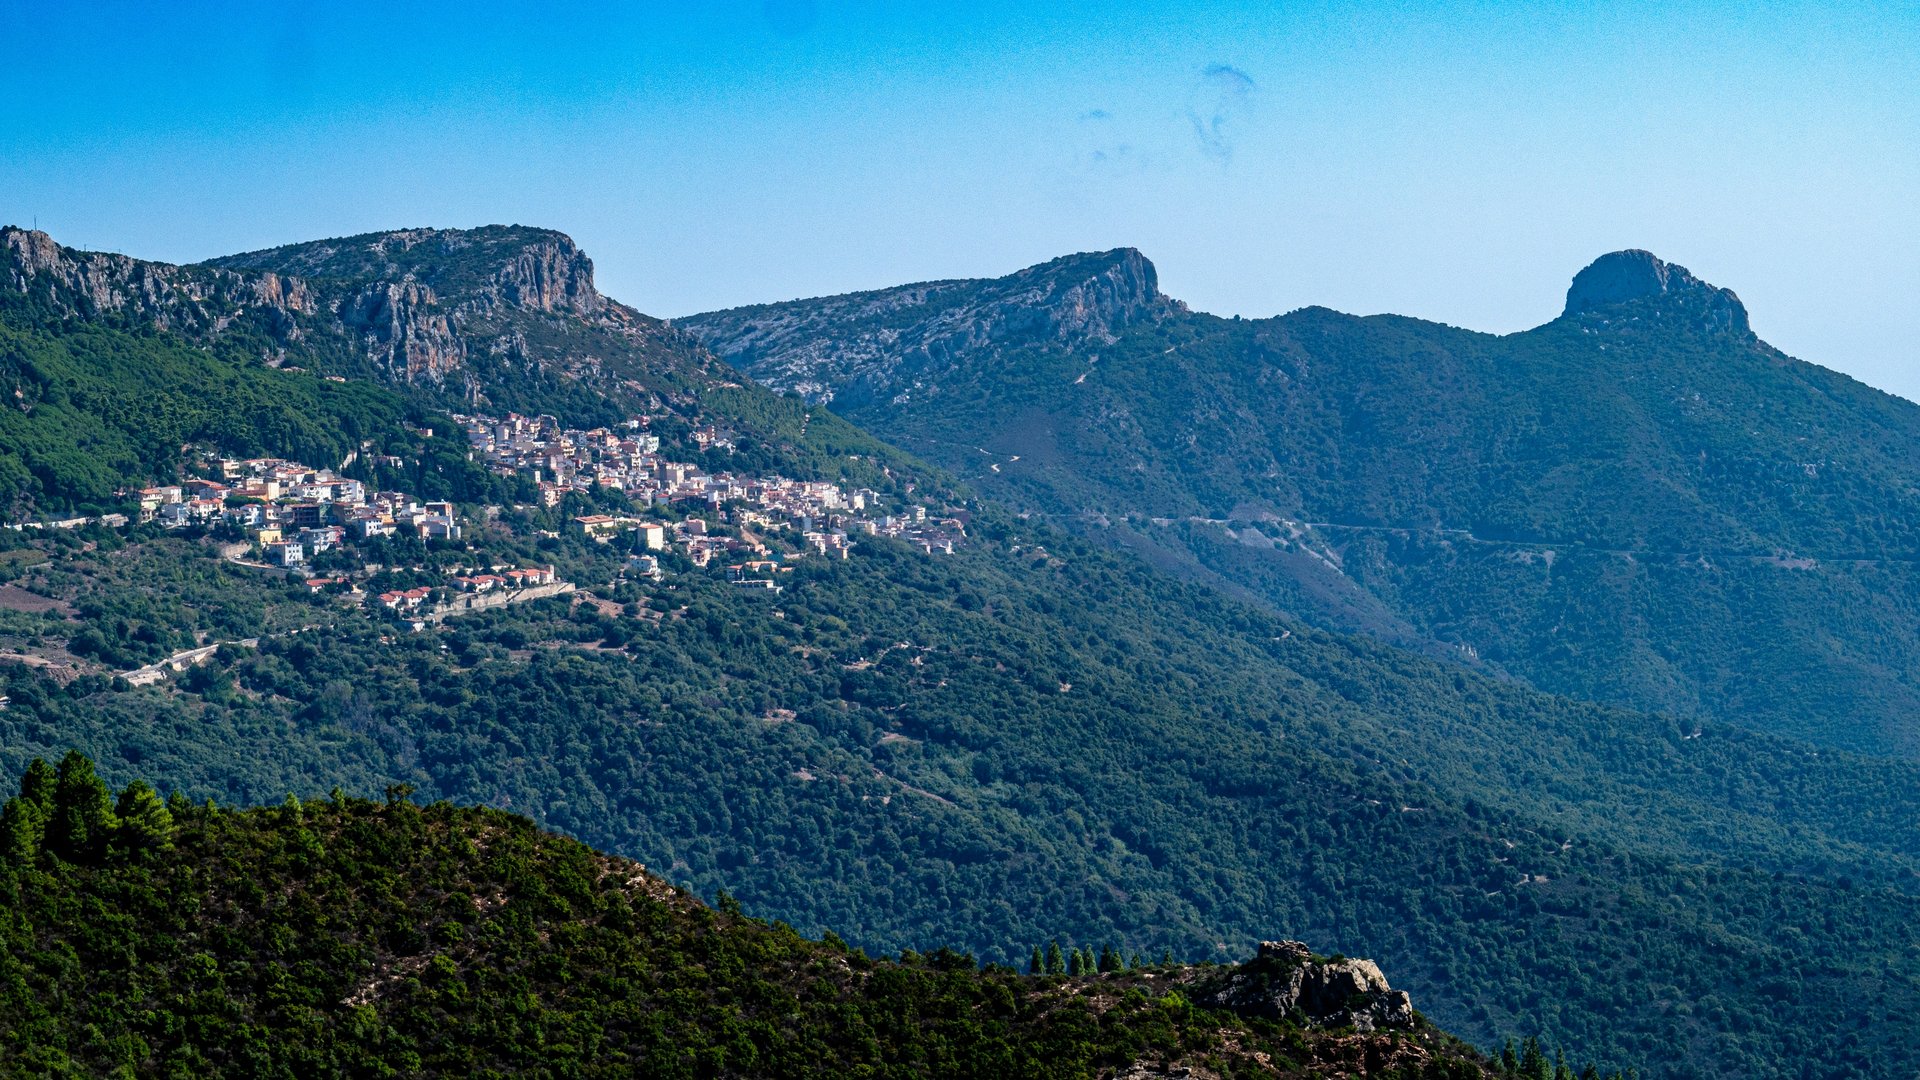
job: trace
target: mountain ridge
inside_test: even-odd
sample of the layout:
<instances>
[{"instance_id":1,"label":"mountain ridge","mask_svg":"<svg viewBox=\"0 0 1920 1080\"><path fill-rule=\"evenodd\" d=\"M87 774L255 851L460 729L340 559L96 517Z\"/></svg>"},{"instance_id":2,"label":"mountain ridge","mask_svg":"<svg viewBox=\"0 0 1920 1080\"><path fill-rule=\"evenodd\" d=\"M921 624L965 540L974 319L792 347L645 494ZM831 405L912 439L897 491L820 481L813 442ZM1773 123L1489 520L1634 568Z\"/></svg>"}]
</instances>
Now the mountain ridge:
<instances>
[{"instance_id":1,"label":"mountain ridge","mask_svg":"<svg viewBox=\"0 0 1920 1080\"><path fill-rule=\"evenodd\" d=\"M15 536L34 594L69 604L87 629L125 642L179 611L179 631L275 624L333 623L217 654L178 681L124 690L100 676L63 686L11 665L0 757L81 745L122 778L150 774L214 797L270 802L286 790L412 783L433 797L509 805L711 888L741 889L756 908L891 949L936 936L1015 963L1051 932L1217 953L1274 929L1383 958L1449 1026L1487 1042L1533 1030L1589 1048L1606 1061L1775 1075L1818 1052L1862 1069L1907 1062L1910 1048L1831 1031L1834 1016L1898 1014L1914 991L1901 937L1915 882L1906 769L1702 724L1587 706L1484 680L1229 601L986 501L969 501L968 544L937 558L875 536L842 560L804 558L771 594L662 556L665 581L622 579L623 552L583 537L565 509L474 523L484 546L425 552L433 563L555 563L580 592L398 633L394 620L341 615L294 580L280 594L189 544L103 534L92 553L73 535ZM1222 378L1262 378L1261 402L1328 364L1322 350L1358 329L1447 349L1404 366L1457 382L1486 341L1464 332L1429 340L1420 324L1303 311L1277 329L1156 308L1126 326L1073 321L1098 287L1064 302L1068 319L1008 319L1015 333L970 335L995 314L995 298L951 294L937 310L960 359L989 354L1019 385L1103 396L1132 379L1180 372L1211 333L1232 334ZM1055 453L1096 435L1139 457L1194 445L1153 426L1158 405L1222 416L1204 440L1229 448L1259 421L1219 407L1250 396L1232 381L1135 402L1105 395ZM958 428L1006 477L1058 479L1073 459L1018 455L1010 442L1055 422L995 381L981 400L1032 429ZM1221 475L1166 487L1205 514L1219 501L1235 551L1275 552L1287 529ZM812 434L855 431L830 413L747 386L692 397L716 424L745 427L750 410L787 409ZM180 334L140 327L111 334L73 317L33 325L68 347L102 336L203 352ZM1123 304L1144 296L1120 255L1012 295L1061 298L1109 269ZM422 274L384 256L373 274L423 288L441 271L490 278L499 263L458 250ZM1397 521L1429 484L1370 489L1366 514ZM840 443L826 473L903 460L887 445ZM1301 456L1327 470L1402 477L1399 466ZM185 586L180 606L142 598L139 585L161 579ZM70 637L66 620L47 615L10 624L25 633ZM274 378L349 391L374 385L282 370ZM1730 955L1755 977L1727 985L1706 958ZM1607 342L1632 343L1639 324L1625 318ZM242 356L229 375L261 375L261 360ZM1293 468L1289 483L1314 494L1314 472ZM1331 551L1300 544L1285 553L1310 561ZM1660 989L1618 1000L1636 978ZM1674 997L1697 1003L1694 1014L1662 1009ZM213 338L215 352L256 339ZM1451 439L1438 413L1420 422Z\"/></svg>"},{"instance_id":2,"label":"mountain ridge","mask_svg":"<svg viewBox=\"0 0 1920 1080\"><path fill-rule=\"evenodd\" d=\"M592 262L564 233L516 226L490 226L477 229L402 229L265 249L180 266L61 247L48 234L0 228L0 266L15 291L30 295L61 317L117 316L205 342L245 327L265 338L261 359L277 365L290 349L334 373L440 388L475 402L504 391L511 376L591 381L614 394L637 376L675 390L726 382L725 374L692 341L665 323L603 297L594 285ZM582 324L570 334L565 315Z\"/></svg>"},{"instance_id":3,"label":"mountain ridge","mask_svg":"<svg viewBox=\"0 0 1920 1080\"><path fill-rule=\"evenodd\" d=\"M791 301L735 309L753 327L736 341L736 355L778 355L817 330L821 318L857 320L863 329L845 348L832 353L799 347L801 355L781 361L783 374L763 377L767 385L817 401L870 402L907 391L915 379L932 372L966 349L1043 341L1071 343L1111 340L1131 326L1185 310L1185 305L1159 292L1156 268L1135 248L1068 255L992 281L992 289L983 289L981 281L951 280L924 282L827 298ZM833 310L813 319L793 320L791 311L828 302ZM676 320L674 325L697 330L702 316Z\"/></svg>"},{"instance_id":4,"label":"mountain ridge","mask_svg":"<svg viewBox=\"0 0 1920 1080\"><path fill-rule=\"evenodd\" d=\"M781 306L781 318L804 331L770 352L744 312L715 312L676 321L742 370L783 390L814 380L841 414L978 485L983 493L1144 552L1165 566L1250 592L1308 619L1531 680L1549 690L1680 715L1708 715L1878 753L1919 754L1920 584L1906 569L1920 545L1920 407L1780 352L1753 335L1738 297L1642 251L1606 254L1575 275L1564 314L1527 331L1495 336L1399 316L1353 316L1313 307L1257 321L1171 311L1106 339L995 341L910 367L863 318L847 319L834 299ZM836 351L860 352L866 370L912 372L875 393L833 382ZM1780 679L1742 680L1755 658ZM889 332L905 340L918 333L909 313ZM968 286L983 295L1006 291L1008 278Z\"/></svg>"}]
</instances>

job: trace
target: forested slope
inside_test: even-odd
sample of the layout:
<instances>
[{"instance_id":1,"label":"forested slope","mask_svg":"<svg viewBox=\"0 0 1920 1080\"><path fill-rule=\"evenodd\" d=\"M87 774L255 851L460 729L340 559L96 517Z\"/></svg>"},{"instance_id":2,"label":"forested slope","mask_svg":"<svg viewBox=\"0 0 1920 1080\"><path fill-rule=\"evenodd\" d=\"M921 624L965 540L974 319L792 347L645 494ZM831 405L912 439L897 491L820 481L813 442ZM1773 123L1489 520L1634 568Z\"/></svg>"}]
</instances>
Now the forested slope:
<instances>
[{"instance_id":1,"label":"forested slope","mask_svg":"<svg viewBox=\"0 0 1920 1080\"><path fill-rule=\"evenodd\" d=\"M1306 618L1526 678L1543 689L1683 716L1706 716L1879 754L1920 754L1920 573L1920 407L1780 353L1752 335L1738 299L1640 251L1608 255L1576 279L1565 315L1531 331L1499 337L1396 316L1354 317L1314 307L1259 321L1196 315L1161 296L1137 251L1067 258L992 282L951 282L711 313L679 322L771 386L811 393L877 433L958 472L985 493L1087 529L1167 565L1250 591Z\"/></svg>"},{"instance_id":2,"label":"forested slope","mask_svg":"<svg viewBox=\"0 0 1920 1080\"><path fill-rule=\"evenodd\" d=\"M1493 1064L1389 1003L1389 995L1344 975L1352 966L1301 957L1217 970L1131 964L1107 953L1099 970L1084 970L1076 948L1072 975L1018 975L949 950L874 959L831 936L820 942L748 917L726 899L713 911L627 860L605 856L498 811L331 797L242 812L167 800L136 780L114 799L81 756L69 754L57 770L36 761L0 820L0 1069L11 1074L236 1077L348 1075L487 1076L1093 1077L1121 1070L1202 1070L1224 1076L1379 1076L1460 1080L1496 1074ZM1293 1008L1263 1016L1246 990L1210 1009L1218 986L1234 978L1278 981L1299 976L1320 995L1268 998Z\"/></svg>"},{"instance_id":3,"label":"forested slope","mask_svg":"<svg viewBox=\"0 0 1920 1080\"><path fill-rule=\"evenodd\" d=\"M703 894L726 886L757 911L877 950L951 943L1009 964L1052 936L1191 958L1233 956L1239 942L1279 933L1386 960L1430 1016L1485 1045L1536 1032L1611 1065L1638 1064L1653 1074L1790 1076L1811 1059L1865 1076L1898 1075L1907 1043L1870 1035L1902 1028L1916 977L1904 935L1913 917L1913 779L1903 767L1828 754L1804 763L1794 745L1569 703L1310 631L1054 535L1043 552L1012 533L944 560L877 543L849 561L809 564L778 598L685 579L616 617L559 602L488 612L415 636L357 623L265 641L168 690L63 692L18 671L0 727L7 766L75 744L101 758L110 776L157 775L189 794L260 803L337 784L362 792L405 781L429 796L499 805L648 864ZM1852 1028L1864 1001L1878 1028Z\"/></svg>"}]
</instances>

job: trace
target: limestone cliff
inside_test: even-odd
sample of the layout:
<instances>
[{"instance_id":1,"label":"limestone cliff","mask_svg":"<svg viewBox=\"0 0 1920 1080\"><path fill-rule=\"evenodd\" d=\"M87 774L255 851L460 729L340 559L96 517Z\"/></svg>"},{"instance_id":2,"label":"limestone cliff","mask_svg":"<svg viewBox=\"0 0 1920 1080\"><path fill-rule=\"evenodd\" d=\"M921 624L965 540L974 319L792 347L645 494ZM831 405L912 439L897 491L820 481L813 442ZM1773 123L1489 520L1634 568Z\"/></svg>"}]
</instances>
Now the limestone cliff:
<instances>
[{"instance_id":1,"label":"limestone cliff","mask_svg":"<svg viewBox=\"0 0 1920 1080\"><path fill-rule=\"evenodd\" d=\"M58 319L107 319L173 331L203 342L235 332L257 336L259 359L449 391L470 400L490 400L537 383L595 382L607 393L683 390L727 381L727 373L684 333L611 300L596 290L591 260L563 233L516 226L492 226L471 230L409 229L294 245L180 266L63 248L42 232L0 228L0 286L20 294L35 310Z\"/></svg>"},{"instance_id":2,"label":"limestone cliff","mask_svg":"<svg viewBox=\"0 0 1920 1080\"><path fill-rule=\"evenodd\" d=\"M189 334L220 332L240 310L271 310L283 326L316 312L316 299L303 281L270 273L248 274L210 268L186 267L137 260L124 255L79 251L60 246L45 232L0 227L0 284L69 317L115 316Z\"/></svg>"}]
</instances>

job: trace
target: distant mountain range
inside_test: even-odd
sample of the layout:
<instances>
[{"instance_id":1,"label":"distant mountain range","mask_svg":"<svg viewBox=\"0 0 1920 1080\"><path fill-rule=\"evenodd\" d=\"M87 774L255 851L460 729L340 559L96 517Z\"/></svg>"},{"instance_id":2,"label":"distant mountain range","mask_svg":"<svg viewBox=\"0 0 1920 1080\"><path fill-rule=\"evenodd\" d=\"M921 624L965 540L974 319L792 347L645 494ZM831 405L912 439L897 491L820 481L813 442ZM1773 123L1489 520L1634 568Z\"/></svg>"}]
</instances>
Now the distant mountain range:
<instances>
[{"instance_id":1,"label":"distant mountain range","mask_svg":"<svg viewBox=\"0 0 1920 1080\"><path fill-rule=\"evenodd\" d=\"M1782 353L1754 337L1739 298L1641 250L1605 255L1574 278L1563 316L1530 331L1498 337L1398 316L1355 317L1315 307L1255 321L1197 314L1158 293L1154 269L1136 250L1070 256L996 280L942 282L722 311L675 321L764 384L823 403L879 435L954 471L983 492L1312 620L1525 679L1547 690L1684 716L1708 717L1878 754L1920 756L1920 406Z\"/></svg>"}]
</instances>

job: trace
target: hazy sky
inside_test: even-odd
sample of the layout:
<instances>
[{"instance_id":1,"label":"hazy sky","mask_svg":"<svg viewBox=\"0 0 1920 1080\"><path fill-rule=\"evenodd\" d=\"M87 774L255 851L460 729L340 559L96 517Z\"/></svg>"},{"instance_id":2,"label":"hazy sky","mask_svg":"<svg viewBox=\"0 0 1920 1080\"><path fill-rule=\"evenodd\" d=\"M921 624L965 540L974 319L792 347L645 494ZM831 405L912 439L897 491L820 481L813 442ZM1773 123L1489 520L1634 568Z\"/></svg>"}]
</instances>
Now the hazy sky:
<instances>
[{"instance_id":1,"label":"hazy sky","mask_svg":"<svg viewBox=\"0 0 1920 1080\"><path fill-rule=\"evenodd\" d=\"M1787 350L1920 400L1920 7L1728 4L1257 4L1001 2L871 4L818 0L710 4L94 3L0 0L0 221L40 225L64 243L172 261L389 227L517 222L565 229L595 257L605 292L661 315L941 277L996 275L1070 251L1136 245L1157 263L1165 290L1202 310L1260 317L1315 303L1362 313L1393 311L1499 332L1555 317L1572 274L1603 251L1643 246L1741 294L1761 335Z\"/></svg>"}]
</instances>

